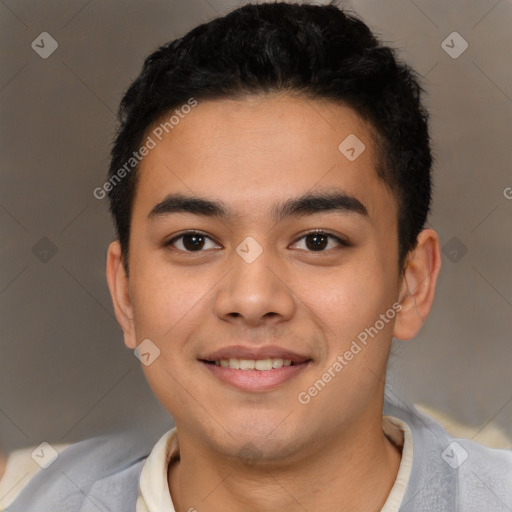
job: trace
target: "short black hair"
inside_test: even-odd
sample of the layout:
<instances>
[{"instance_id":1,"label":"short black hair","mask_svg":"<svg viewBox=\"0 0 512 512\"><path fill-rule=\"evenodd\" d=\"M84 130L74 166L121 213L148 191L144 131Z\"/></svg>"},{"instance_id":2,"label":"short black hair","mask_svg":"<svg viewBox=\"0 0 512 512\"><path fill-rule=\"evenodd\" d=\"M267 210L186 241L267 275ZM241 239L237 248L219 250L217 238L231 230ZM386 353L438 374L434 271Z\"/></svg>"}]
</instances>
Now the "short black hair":
<instances>
[{"instance_id":1,"label":"short black hair","mask_svg":"<svg viewBox=\"0 0 512 512\"><path fill-rule=\"evenodd\" d=\"M398 207L399 267L402 271L407 254L416 247L418 235L425 225L431 204L431 176L432 158L428 128L428 114L422 105L421 95L424 91L414 70L397 58L395 50L380 43L367 25L354 14L345 12L334 0L324 6L285 2L249 3L209 22L199 25L182 37L165 44L145 59L141 73L128 89L121 102L119 110L119 126L111 154L108 196L118 238L122 247L124 267L127 273L131 214L138 177L138 166L133 157L143 143L147 131L166 114L190 101L236 99L258 94L281 92L301 95L310 99L330 100L351 107L370 126L378 156L377 174L394 194ZM119 179L119 171L130 161L133 167Z\"/></svg>"}]
</instances>

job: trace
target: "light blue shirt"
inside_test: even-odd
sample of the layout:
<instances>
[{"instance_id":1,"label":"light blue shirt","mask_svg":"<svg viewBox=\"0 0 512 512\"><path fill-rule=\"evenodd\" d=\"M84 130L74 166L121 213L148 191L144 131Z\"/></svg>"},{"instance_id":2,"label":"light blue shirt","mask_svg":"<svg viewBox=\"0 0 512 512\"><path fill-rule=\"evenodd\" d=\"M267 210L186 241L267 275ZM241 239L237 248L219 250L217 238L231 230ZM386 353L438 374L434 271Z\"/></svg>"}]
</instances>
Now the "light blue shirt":
<instances>
[{"instance_id":1,"label":"light blue shirt","mask_svg":"<svg viewBox=\"0 0 512 512\"><path fill-rule=\"evenodd\" d=\"M487 448L469 440L452 438L437 422L408 405L386 402L383 413L405 421L412 432L414 450L411 473L399 512L512 512L512 451ZM134 512L139 491L139 479L145 461L158 439L143 438L140 433L134 431L115 436L110 435L92 438L72 445L64 450L50 467L37 473L5 512Z\"/></svg>"}]
</instances>

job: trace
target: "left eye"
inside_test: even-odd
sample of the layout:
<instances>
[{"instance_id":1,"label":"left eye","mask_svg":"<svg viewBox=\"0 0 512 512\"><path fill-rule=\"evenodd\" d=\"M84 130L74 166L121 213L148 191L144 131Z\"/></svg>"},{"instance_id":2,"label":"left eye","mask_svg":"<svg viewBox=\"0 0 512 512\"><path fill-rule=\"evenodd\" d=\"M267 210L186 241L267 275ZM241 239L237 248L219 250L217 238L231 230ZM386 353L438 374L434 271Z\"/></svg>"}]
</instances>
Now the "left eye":
<instances>
[{"instance_id":1,"label":"left eye","mask_svg":"<svg viewBox=\"0 0 512 512\"><path fill-rule=\"evenodd\" d=\"M301 240L306 240L305 246L313 252L324 252L329 243L328 240L330 239L336 241L339 245L347 247L348 243L342 239L334 235L321 231L313 231L315 232L308 233L299 239L296 243Z\"/></svg>"},{"instance_id":2,"label":"left eye","mask_svg":"<svg viewBox=\"0 0 512 512\"><path fill-rule=\"evenodd\" d=\"M214 248L219 247L211 238L200 232L195 231L182 234L173 238L164 244L167 246L173 246L181 251L190 252L201 252L202 249ZM348 246L348 243L342 239L334 235L321 231L314 231L303 236L296 241L295 244L304 239L306 248L314 252L322 252L333 247L328 247L329 243L329 239L335 241L337 245ZM213 247L207 247L207 241L210 241Z\"/></svg>"}]
</instances>

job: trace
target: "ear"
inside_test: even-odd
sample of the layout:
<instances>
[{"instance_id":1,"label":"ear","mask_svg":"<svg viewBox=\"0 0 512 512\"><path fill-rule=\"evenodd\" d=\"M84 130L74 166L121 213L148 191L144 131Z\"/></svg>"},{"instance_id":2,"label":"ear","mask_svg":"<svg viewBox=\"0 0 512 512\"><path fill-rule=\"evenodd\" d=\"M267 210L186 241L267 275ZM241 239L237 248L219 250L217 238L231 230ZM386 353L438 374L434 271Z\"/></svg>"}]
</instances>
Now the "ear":
<instances>
[{"instance_id":1,"label":"ear","mask_svg":"<svg viewBox=\"0 0 512 512\"><path fill-rule=\"evenodd\" d=\"M424 229L418 236L417 247L411 251L407 257L400 287L399 300L402 308L397 315L393 335L400 340L409 340L417 335L430 311L433 302L437 280L441 266L441 260L439 238L435 231L431 229Z\"/></svg>"},{"instance_id":2,"label":"ear","mask_svg":"<svg viewBox=\"0 0 512 512\"><path fill-rule=\"evenodd\" d=\"M117 239L109 245L107 257L106 270L106 275L116 317L123 331L125 344L128 348L133 349L137 347L133 317L133 309L129 293L129 279L125 271L124 265L122 263L122 254L121 245Z\"/></svg>"}]
</instances>

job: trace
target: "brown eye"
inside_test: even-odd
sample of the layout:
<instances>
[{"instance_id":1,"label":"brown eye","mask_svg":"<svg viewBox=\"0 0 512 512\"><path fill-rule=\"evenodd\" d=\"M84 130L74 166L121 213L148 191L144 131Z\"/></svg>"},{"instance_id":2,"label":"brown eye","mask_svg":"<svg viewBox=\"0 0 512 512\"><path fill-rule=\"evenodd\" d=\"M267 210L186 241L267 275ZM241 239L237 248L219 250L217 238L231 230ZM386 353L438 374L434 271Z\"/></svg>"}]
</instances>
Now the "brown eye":
<instances>
[{"instance_id":1,"label":"brown eye","mask_svg":"<svg viewBox=\"0 0 512 512\"><path fill-rule=\"evenodd\" d=\"M312 252L326 252L325 250L329 244L329 240L334 240L338 246L346 246L350 245L346 241L336 236L326 232L320 231L314 231L316 232L309 233L300 238L299 241L304 239L305 243L306 249Z\"/></svg>"},{"instance_id":2,"label":"brown eye","mask_svg":"<svg viewBox=\"0 0 512 512\"><path fill-rule=\"evenodd\" d=\"M166 246L172 246L177 249L186 252L202 252L206 245L208 240L212 241L209 237L202 233L194 231L190 231L192 232L185 233L173 238L164 244ZM216 247L219 247L215 244L212 244ZM205 248L211 248L210 246Z\"/></svg>"}]
</instances>

